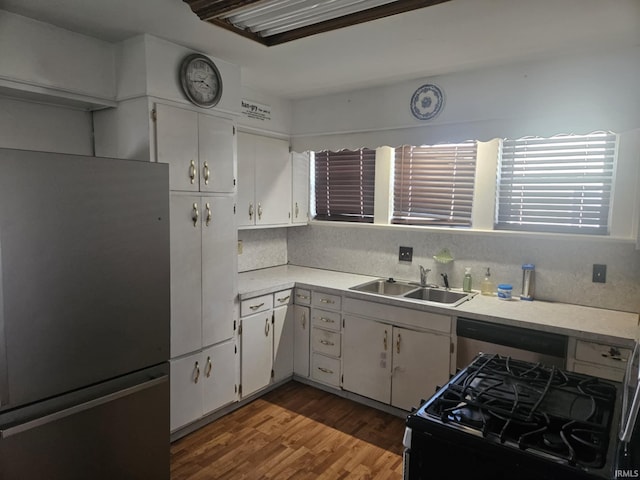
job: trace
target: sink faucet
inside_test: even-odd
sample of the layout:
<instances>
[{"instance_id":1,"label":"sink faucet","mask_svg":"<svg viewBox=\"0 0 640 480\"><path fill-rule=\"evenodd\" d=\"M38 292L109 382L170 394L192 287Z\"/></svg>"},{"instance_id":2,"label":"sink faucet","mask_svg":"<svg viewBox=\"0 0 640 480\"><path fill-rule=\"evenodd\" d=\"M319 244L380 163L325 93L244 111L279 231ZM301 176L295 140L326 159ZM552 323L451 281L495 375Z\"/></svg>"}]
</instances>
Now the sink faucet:
<instances>
[{"instance_id":1,"label":"sink faucet","mask_svg":"<svg viewBox=\"0 0 640 480\"><path fill-rule=\"evenodd\" d=\"M427 286L427 276L431 269L425 268L421 265L419 266L420 270L420 284L423 288Z\"/></svg>"}]
</instances>

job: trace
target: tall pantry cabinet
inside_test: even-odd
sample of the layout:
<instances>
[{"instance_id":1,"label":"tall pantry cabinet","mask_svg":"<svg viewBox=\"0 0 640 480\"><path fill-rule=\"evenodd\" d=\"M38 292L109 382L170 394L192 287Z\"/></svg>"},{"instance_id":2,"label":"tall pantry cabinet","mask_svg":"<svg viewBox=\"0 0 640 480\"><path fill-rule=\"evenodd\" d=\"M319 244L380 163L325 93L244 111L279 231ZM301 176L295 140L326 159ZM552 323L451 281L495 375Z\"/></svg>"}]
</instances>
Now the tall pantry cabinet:
<instances>
[{"instance_id":1,"label":"tall pantry cabinet","mask_svg":"<svg viewBox=\"0 0 640 480\"><path fill-rule=\"evenodd\" d=\"M168 163L170 172L171 286L171 432L175 431L238 399L237 391L239 366L235 327L237 323L237 273L236 180L236 130L233 120L197 109L159 102L151 98L140 98L119 103L119 108L97 112L94 118L96 129L96 155L141 159Z\"/></svg>"}]
</instances>

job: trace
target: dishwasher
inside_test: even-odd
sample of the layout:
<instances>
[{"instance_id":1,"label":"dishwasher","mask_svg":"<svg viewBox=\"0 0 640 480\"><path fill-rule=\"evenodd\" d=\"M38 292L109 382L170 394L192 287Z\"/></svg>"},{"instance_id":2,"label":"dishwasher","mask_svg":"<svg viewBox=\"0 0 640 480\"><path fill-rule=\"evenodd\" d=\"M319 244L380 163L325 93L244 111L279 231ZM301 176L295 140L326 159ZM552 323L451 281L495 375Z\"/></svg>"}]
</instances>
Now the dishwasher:
<instances>
[{"instance_id":1,"label":"dishwasher","mask_svg":"<svg viewBox=\"0 0 640 480\"><path fill-rule=\"evenodd\" d=\"M457 339L457 346L456 365L458 369L465 367L470 364L479 353L496 354L512 357L516 359L561 368L565 368L568 337L564 335L508 325L499 324L458 317L456 329Z\"/></svg>"}]
</instances>

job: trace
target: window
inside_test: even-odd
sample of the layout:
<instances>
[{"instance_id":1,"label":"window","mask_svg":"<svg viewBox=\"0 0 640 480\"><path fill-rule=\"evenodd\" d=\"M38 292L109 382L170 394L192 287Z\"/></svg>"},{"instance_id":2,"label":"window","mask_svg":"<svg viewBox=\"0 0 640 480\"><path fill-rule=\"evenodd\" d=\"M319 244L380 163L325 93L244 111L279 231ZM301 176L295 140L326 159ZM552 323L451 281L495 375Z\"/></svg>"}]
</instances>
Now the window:
<instances>
[{"instance_id":1,"label":"window","mask_svg":"<svg viewBox=\"0 0 640 480\"><path fill-rule=\"evenodd\" d=\"M477 149L476 141L463 142L465 143L428 146L404 146L395 149L394 184L394 208L392 223L399 224L457 226L470 227L471 221Z\"/></svg>"},{"instance_id":2,"label":"window","mask_svg":"<svg viewBox=\"0 0 640 480\"><path fill-rule=\"evenodd\" d=\"M498 189L496 229L595 234L608 234L608 226L617 139L616 134L600 132L587 135L560 135L549 138L524 138L516 140L504 139L498 175Z\"/></svg>"},{"instance_id":3,"label":"window","mask_svg":"<svg viewBox=\"0 0 640 480\"><path fill-rule=\"evenodd\" d=\"M374 205L375 163L376 150L362 148L354 151L348 150L342 150L338 152L325 151L315 152L315 206L316 212L315 219L319 220L364 222L373 223Z\"/></svg>"}]
</instances>

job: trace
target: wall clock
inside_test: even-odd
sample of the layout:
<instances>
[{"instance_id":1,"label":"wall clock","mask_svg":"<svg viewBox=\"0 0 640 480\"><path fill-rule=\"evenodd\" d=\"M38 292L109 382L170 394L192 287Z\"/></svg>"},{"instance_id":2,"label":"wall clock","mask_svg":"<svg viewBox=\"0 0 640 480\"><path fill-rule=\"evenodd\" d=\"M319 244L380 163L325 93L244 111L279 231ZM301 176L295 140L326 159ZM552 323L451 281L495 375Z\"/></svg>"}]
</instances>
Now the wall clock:
<instances>
[{"instance_id":1,"label":"wall clock","mask_svg":"<svg viewBox=\"0 0 640 480\"><path fill-rule=\"evenodd\" d=\"M221 98L223 85L220 73L213 61L207 56L200 54L190 54L182 61L179 72L180 82L184 93L190 102L200 107L206 108L210 108L216 105Z\"/></svg>"},{"instance_id":2,"label":"wall clock","mask_svg":"<svg viewBox=\"0 0 640 480\"><path fill-rule=\"evenodd\" d=\"M419 87L412 95L410 103L410 108L414 117L420 120L429 120L435 118L442 110L444 106L444 95L442 89L436 85L432 84L426 84Z\"/></svg>"}]
</instances>

